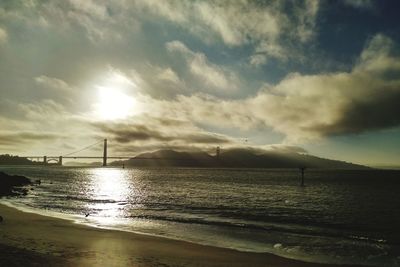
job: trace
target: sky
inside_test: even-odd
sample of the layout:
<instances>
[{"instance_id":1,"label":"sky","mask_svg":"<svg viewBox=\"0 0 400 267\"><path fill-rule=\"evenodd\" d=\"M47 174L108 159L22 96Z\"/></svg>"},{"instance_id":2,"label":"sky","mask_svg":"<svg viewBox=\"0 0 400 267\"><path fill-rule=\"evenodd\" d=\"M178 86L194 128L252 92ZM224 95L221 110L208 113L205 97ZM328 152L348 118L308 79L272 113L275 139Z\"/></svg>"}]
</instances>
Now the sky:
<instances>
[{"instance_id":1,"label":"sky","mask_svg":"<svg viewBox=\"0 0 400 267\"><path fill-rule=\"evenodd\" d=\"M268 150L290 151L374 166L383 165L400 165L400 29L400 2L364 0L234 1L84 0L49 1L27 0L1 0L0 5L0 154L37 155L64 155L107 138L109 145L109 155L134 155L141 152L166 148L180 150L202 150L212 153L216 148L249 147ZM82 154L102 156L100 145Z\"/></svg>"}]
</instances>

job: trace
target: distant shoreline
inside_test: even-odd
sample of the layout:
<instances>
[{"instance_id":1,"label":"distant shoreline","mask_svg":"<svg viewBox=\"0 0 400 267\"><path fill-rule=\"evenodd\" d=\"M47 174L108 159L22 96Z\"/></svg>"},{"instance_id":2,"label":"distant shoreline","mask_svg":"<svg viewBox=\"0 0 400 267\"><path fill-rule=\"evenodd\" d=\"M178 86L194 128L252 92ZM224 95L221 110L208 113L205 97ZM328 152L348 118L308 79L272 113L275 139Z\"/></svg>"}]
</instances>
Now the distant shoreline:
<instances>
[{"instance_id":1,"label":"distant shoreline","mask_svg":"<svg viewBox=\"0 0 400 267\"><path fill-rule=\"evenodd\" d=\"M344 169L370 169L370 167L345 161L322 158L308 154L303 153L278 151L258 150L251 148L232 148L221 151L219 149L217 155L212 155L202 151L178 151L166 149L158 150L151 152L147 152L131 157L126 160L117 160L109 162L107 165L111 166L138 167L187 167L210 168L307 168ZM28 158L6 154L0 156L0 164L17 164L40 165L62 165L61 156L59 162L53 163L48 162L46 156L43 163L29 160ZM76 165L86 165L90 166L105 165L102 163L108 160L103 158L103 162L79 163L77 161ZM71 162L67 162L64 164L71 164ZM116 157L109 157L111 159Z\"/></svg>"},{"instance_id":2,"label":"distant shoreline","mask_svg":"<svg viewBox=\"0 0 400 267\"><path fill-rule=\"evenodd\" d=\"M202 169L224 169L241 170L239 169L248 170L293 170L298 171L299 168L295 167L248 167L218 166L143 166L125 165L124 168L129 169L154 169L163 168ZM60 166L55 164L45 165L41 165L37 164L33 165L25 164L0 164L0 168L3 167L25 167L62 168L122 168L122 165L112 164L106 166L96 165L89 165L82 164L72 165L68 164ZM400 167L392 167L394 168L387 167L367 166L362 168L340 168L310 167L305 170L308 171L330 170L345 171L372 171L381 170L385 171L390 170L396 171L400 170Z\"/></svg>"}]
</instances>

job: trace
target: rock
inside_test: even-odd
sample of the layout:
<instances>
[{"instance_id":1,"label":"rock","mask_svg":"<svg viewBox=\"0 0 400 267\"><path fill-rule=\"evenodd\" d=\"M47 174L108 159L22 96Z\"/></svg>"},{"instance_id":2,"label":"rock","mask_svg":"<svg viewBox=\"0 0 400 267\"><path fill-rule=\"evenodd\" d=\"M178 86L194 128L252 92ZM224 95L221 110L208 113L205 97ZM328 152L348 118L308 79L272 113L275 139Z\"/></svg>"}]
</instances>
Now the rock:
<instances>
[{"instance_id":1,"label":"rock","mask_svg":"<svg viewBox=\"0 0 400 267\"><path fill-rule=\"evenodd\" d=\"M27 191L26 188L22 188L25 186L33 184L32 183L29 179L23 176L13 175L9 175L3 172L0 172L0 196L11 196L20 195Z\"/></svg>"}]
</instances>

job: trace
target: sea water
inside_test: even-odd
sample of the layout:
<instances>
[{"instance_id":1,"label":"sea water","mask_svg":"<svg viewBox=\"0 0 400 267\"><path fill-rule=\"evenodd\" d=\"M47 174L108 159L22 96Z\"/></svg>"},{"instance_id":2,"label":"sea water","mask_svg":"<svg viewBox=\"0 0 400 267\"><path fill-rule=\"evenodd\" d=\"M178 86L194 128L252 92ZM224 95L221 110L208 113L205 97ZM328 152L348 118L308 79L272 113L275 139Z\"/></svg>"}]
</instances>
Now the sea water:
<instances>
[{"instance_id":1,"label":"sea water","mask_svg":"<svg viewBox=\"0 0 400 267\"><path fill-rule=\"evenodd\" d=\"M244 251L265 252L306 261L326 263L345 263L378 266L400 266L400 171L370 170L306 170L304 187L300 187L300 172L294 169L208 169L174 168L161 169L153 168L83 168L61 167L23 167L1 166L0 170L12 174L24 175L32 179L41 179L41 184L35 187L24 197L2 199L2 202L27 210L62 217L72 218L77 222L99 227L137 232Z\"/></svg>"}]
</instances>

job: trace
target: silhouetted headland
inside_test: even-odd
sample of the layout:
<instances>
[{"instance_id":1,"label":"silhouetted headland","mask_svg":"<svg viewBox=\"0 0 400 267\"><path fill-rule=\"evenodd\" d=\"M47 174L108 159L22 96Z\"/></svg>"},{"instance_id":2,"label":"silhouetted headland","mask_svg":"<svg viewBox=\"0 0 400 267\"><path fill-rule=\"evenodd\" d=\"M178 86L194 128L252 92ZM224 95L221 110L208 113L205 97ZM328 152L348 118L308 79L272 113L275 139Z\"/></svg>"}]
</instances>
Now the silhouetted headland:
<instances>
[{"instance_id":1,"label":"silhouetted headland","mask_svg":"<svg viewBox=\"0 0 400 267\"><path fill-rule=\"evenodd\" d=\"M298 168L303 166L309 168L338 169L369 169L369 167L342 161L327 159L305 154L294 152L290 152L259 150L248 148L236 148L234 149L227 149L219 152L219 154L214 156L202 151L183 152L171 150L160 150L140 154L130 159L111 162L110 166L153 167L194 167L217 168ZM0 165L41 165L41 162L37 162L21 157L9 155L0 155ZM77 162L66 162L65 166L100 166L100 162L85 163ZM58 164L48 164L52 166Z\"/></svg>"},{"instance_id":2,"label":"silhouetted headland","mask_svg":"<svg viewBox=\"0 0 400 267\"><path fill-rule=\"evenodd\" d=\"M39 163L30 160L26 158L17 156L16 155L2 154L4 155L0 155L0 165L36 165Z\"/></svg>"},{"instance_id":3,"label":"silhouetted headland","mask_svg":"<svg viewBox=\"0 0 400 267\"><path fill-rule=\"evenodd\" d=\"M142 153L131 159L123 161L115 161L110 164L115 166L125 164L125 166L169 167L204 167L211 168L215 167L228 168L298 168L302 166L309 168L340 169L368 169L368 167L342 161L326 159L306 154L291 152L263 151L243 148L229 149L220 152L219 156L213 156L207 153L199 151L193 152L180 152L172 150L159 150L154 152Z\"/></svg>"}]
</instances>

